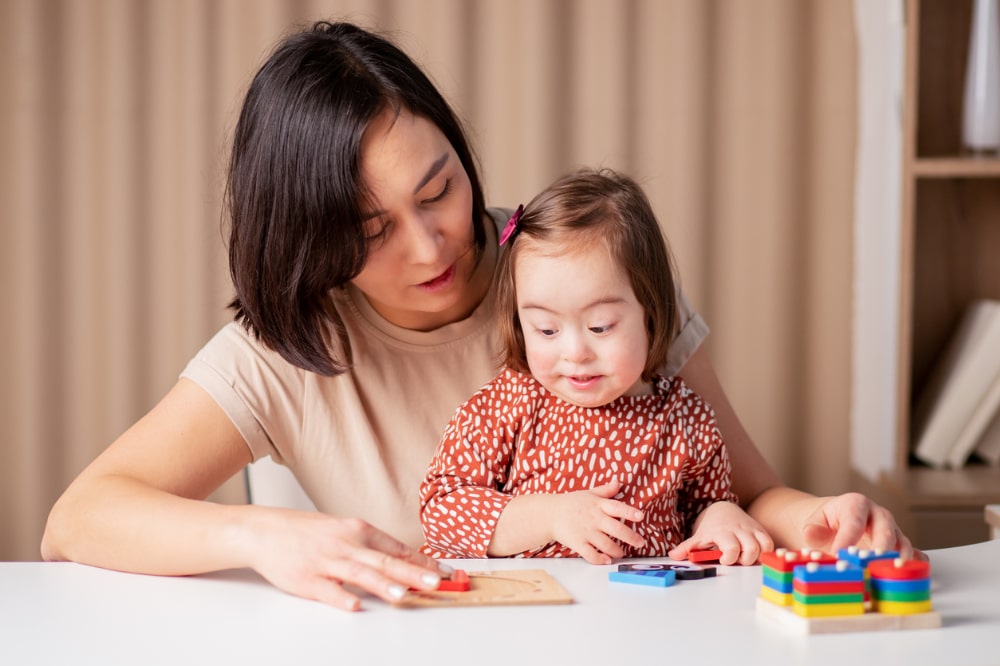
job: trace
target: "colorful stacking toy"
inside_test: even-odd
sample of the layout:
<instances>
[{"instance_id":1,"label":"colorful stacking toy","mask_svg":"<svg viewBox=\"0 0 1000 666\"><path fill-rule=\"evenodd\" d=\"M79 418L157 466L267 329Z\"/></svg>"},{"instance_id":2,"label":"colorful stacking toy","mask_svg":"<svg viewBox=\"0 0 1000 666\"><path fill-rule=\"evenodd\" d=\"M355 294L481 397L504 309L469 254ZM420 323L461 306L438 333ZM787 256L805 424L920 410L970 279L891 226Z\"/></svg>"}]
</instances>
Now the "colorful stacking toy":
<instances>
[{"instance_id":1,"label":"colorful stacking toy","mask_svg":"<svg viewBox=\"0 0 1000 666\"><path fill-rule=\"evenodd\" d=\"M898 551L887 552L851 548L839 550L837 558L815 550L790 551L783 548L761 556L762 584L757 606L759 614L808 633L818 633L902 629L925 629L939 627L941 623L940 615L932 610L930 568L928 562L900 559Z\"/></svg>"}]
</instances>

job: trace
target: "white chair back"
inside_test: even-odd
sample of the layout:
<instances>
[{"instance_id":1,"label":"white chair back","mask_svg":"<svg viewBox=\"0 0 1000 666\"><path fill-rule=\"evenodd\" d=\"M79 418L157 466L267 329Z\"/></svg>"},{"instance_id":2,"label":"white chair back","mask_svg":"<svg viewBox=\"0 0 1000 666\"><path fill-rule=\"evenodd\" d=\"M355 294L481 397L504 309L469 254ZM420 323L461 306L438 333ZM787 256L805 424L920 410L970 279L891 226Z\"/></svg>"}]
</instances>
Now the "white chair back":
<instances>
[{"instance_id":1,"label":"white chair back","mask_svg":"<svg viewBox=\"0 0 1000 666\"><path fill-rule=\"evenodd\" d=\"M250 504L316 511L316 507L306 494L292 473L287 467L277 464L269 457L265 457L247 466L244 473L248 498Z\"/></svg>"}]
</instances>

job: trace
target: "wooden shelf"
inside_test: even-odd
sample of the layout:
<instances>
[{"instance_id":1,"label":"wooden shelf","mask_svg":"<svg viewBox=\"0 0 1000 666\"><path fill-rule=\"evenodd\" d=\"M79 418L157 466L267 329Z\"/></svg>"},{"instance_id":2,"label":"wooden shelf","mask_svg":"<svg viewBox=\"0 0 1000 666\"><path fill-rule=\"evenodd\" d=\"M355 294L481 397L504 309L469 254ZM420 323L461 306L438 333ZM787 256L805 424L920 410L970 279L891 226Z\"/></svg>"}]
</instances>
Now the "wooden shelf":
<instances>
[{"instance_id":1,"label":"wooden shelf","mask_svg":"<svg viewBox=\"0 0 1000 666\"><path fill-rule=\"evenodd\" d=\"M913 175L920 178L1000 178L1000 159L991 157L936 157L934 158L920 158L914 161L912 168Z\"/></svg>"},{"instance_id":2,"label":"wooden shelf","mask_svg":"<svg viewBox=\"0 0 1000 666\"><path fill-rule=\"evenodd\" d=\"M912 509L974 509L980 512L985 505L1000 503L1000 467L971 464L963 468L954 470L941 470L915 466L899 471L883 475L882 480L885 486Z\"/></svg>"},{"instance_id":3,"label":"wooden shelf","mask_svg":"<svg viewBox=\"0 0 1000 666\"><path fill-rule=\"evenodd\" d=\"M875 488L918 548L948 547L989 538L983 514L985 504L1000 504L1000 468L974 464L958 470L937 470L914 464L912 456L912 411L956 325L969 303L982 298L1000 298L1000 262L996 261L1000 240L1000 155L967 155L962 150L961 127L964 79L973 0L906 0L906 49L902 135L902 184L898 359L897 432L893 471L881 475Z\"/></svg>"}]
</instances>

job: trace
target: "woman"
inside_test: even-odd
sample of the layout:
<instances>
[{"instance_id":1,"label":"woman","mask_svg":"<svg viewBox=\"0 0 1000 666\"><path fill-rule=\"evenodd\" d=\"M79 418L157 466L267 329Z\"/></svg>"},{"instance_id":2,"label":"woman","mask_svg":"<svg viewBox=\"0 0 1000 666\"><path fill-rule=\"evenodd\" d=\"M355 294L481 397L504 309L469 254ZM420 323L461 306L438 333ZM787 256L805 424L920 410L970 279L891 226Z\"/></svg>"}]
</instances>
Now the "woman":
<instances>
[{"instance_id":1,"label":"woman","mask_svg":"<svg viewBox=\"0 0 1000 666\"><path fill-rule=\"evenodd\" d=\"M249 566L283 590L353 611L361 606L358 597L341 586L348 582L389 601L412 588L433 589L441 572L433 561L418 554L417 488L452 411L495 374L492 328L485 305L498 255L497 228L507 215L486 209L472 154L453 112L421 70L393 44L349 24L322 24L284 40L257 73L247 94L236 129L227 190L231 221L230 266L236 292L236 321L221 330L191 362L169 394L80 474L52 509L42 543L43 557L153 574L187 574ZM911 548L889 513L858 494L820 499L782 486L744 431L700 346L708 328L681 298L680 330L663 373L678 374L715 409L733 466L733 489L747 508L746 529L765 529L779 545L839 546L863 540L877 547ZM290 467L322 513L210 504L203 499L248 463L267 454ZM684 557L685 543L673 555Z\"/></svg>"}]
</instances>

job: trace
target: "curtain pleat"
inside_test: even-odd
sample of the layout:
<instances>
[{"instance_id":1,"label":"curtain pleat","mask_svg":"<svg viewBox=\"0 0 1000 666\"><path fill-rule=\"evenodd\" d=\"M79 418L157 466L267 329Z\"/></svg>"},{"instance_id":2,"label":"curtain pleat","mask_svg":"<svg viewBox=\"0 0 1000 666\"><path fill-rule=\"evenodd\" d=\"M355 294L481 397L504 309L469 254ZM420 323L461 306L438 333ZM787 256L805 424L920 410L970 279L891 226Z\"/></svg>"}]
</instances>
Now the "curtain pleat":
<instances>
[{"instance_id":1,"label":"curtain pleat","mask_svg":"<svg viewBox=\"0 0 1000 666\"><path fill-rule=\"evenodd\" d=\"M0 202L2 255L3 467L0 471L0 559L35 559L47 510L75 475L166 392L190 358L230 316L224 307L231 295L224 244L222 194L227 149L242 93L269 49L284 33L320 18L344 18L382 30L424 66L465 121L481 163L489 203L510 206L525 202L555 177L582 164L625 169L644 185L668 235L686 293L714 330L707 345L731 400L760 447L788 482L822 493L846 491L855 60L851 3L791 0L44 0L0 0ZM221 501L239 501L242 491L235 480L214 496Z\"/></svg>"}]
</instances>

